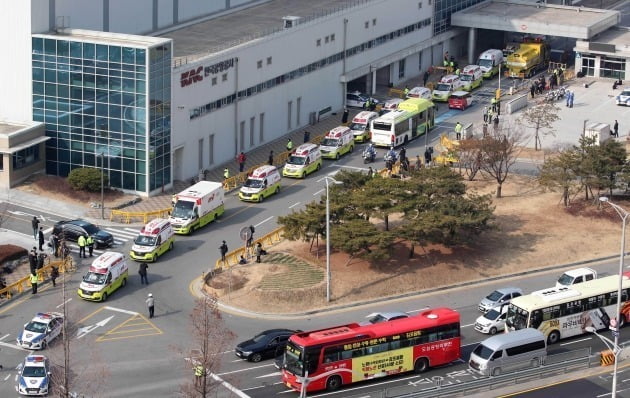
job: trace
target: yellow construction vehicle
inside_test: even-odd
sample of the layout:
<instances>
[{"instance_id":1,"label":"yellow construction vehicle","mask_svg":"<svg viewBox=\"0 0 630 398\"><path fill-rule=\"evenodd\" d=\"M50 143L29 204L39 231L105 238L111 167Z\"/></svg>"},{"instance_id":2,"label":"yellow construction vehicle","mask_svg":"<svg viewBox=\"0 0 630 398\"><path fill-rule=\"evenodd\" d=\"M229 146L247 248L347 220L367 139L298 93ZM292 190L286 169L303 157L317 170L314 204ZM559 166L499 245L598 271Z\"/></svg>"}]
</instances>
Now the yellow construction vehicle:
<instances>
[{"instance_id":1,"label":"yellow construction vehicle","mask_svg":"<svg viewBox=\"0 0 630 398\"><path fill-rule=\"evenodd\" d=\"M550 58L550 49L547 43L540 41L536 41L534 42L525 42L520 44L518 49L507 57L507 63L506 61L507 70L504 74L508 77L529 78L537 72L546 68Z\"/></svg>"}]
</instances>

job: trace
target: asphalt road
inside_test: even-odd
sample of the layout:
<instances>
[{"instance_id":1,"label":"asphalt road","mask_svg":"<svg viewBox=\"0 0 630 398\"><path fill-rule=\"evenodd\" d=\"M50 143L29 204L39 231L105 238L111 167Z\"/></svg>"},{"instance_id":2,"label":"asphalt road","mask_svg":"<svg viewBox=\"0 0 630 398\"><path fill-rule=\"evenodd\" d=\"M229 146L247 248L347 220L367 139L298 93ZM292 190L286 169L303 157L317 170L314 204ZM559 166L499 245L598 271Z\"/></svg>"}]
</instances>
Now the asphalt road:
<instances>
[{"instance_id":1,"label":"asphalt road","mask_svg":"<svg viewBox=\"0 0 630 398\"><path fill-rule=\"evenodd\" d=\"M240 228L254 224L258 237L276 228L276 218L319 198L324 194L325 186L322 177L342 169L367 170L360 156L363 145L358 145L351 156L347 156L336 162L324 161L324 169L303 180L283 179L281 193L268 199L262 204L241 203L233 193L226 198L226 212L221 219L188 237L177 237L174 249L149 266L149 286L140 285L135 263L130 261L130 280L127 286L113 294L106 303L90 303L77 298L76 290L89 262L84 258L79 270L68 278L65 300L60 289L45 284L36 296L27 294L0 308L0 355L4 370L0 372L0 397L15 397L15 368L28 352L14 346L16 335L35 313L43 311L58 311L62 303L66 303L70 320L81 327L81 333L72 336L73 369L91 368L103 363L107 368L106 375L91 376L103 382L101 394L108 397L143 397L172 396L181 382L192 378L192 371L180 352L190 348L189 315L194 299L189 290L190 283L211 267L218 256L220 243L224 238L232 250L242 244L238 235ZM507 281L490 281L480 286L476 285L415 297L296 319L276 320L264 317L252 318L225 313L226 324L236 335L235 343L251 337L259 331L274 327L298 328L304 330L320 328L362 319L371 312L398 310L416 312L427 307L450 306L462 313L463 358L467 359L471 348L486 337L472 330L472 325L478 316L477 302L495 288L515 284L528 292L550 286L561 272L554 270ZM239 359L229 350L222 355L219 376L252 397L297 396L282 385L277 371L270 360L255 365ZM336 393L319 395L346 397L356 394L367 397L385 388L414 384L421 385L432 383L431 378L437 375L455 381L463 381L472 378L462 360L455 365L432 370L420 376L408 375L355 385ZM61 216L34 211L24 204L9 209L12 213L4 227L30 236L30 220L34 214L45 217L46 230ZM452 131L455 115L472 119L481 114L479 104L464 112L445 110L446 106L441 103L437 127L429 134L429 145L435 145L439 133ZM113 250L127 253L136 229L115 227L107 229L116 236L117 242ZM588 346L600 347L600 342L585 335L578 339L564 342L552 349L564 349ZM148 319L144 300L150 291L156 296L156 318ZM412 158L424 152L424 138L408 145L407 155ZM58 361L61 346L54 344L43 353ZM597 265L600 274L615 273L616 263ZM488 85L474 95L485 99L492 90ZM536 165L522 163L519 168L533 172ZM383 168L381 148L376 165ZM621 336L628 340L630 330Z\"/></svg>"}]
</instances>

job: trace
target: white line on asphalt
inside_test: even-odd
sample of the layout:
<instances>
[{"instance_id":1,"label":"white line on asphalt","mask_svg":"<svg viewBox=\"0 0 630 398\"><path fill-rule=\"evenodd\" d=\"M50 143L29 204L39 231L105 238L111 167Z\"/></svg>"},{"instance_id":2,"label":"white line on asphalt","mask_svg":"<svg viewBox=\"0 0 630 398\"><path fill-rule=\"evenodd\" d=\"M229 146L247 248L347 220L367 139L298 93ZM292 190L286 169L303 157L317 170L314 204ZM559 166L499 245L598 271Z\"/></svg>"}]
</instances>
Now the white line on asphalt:
<instances>
[{"instance_id":1,"label":"white line on asphalt","mask_svg":"<svg viewBox=\"0 0 630 398\"><path fill-rule=\"evenodd\" d=\"M123 230L112 228L105 228L106 231L108 231L114 235L120 236L124 238L134 238L138 235L135 233Z\"/></svg>"},{"instance_id":2,"label":"white line on asphalt","mask_svg":"<svg viewBox=\"0 0 630 398\"><path fill-rule=\"evenodd\" d=\"M227 354L228 353L232 353L235 351L233 350L229 350L224 352L219 353L219 355Z\"/></svg>"},{"instance_id":3,"label":"white line on asphalt","mask_svg":"<svg viewBox=\"0 0 630 398\"><path fill-rule=\"evenodd\" d=\"M260 379L258 378L263 378L275 376L280 376L281 374L281 372L277 371L279 372L275 372L268 374L255 377L255 378Z\"/></svg>"},{"instance_id":4,"label":"white line on asphalt","mask_svg":"<svg viewBox=\"0 0 630 398\"><path fill-rule=\"evenodd\" d=\"M461 327L467 327L474 326L474 323L470 324L464 325L461 325Z\"/></svg>"},{"instance_id":5,"label":"white line on asphalt","mask_svg":"<svg viewBox=\"0 0 630 398\"><path fill-rule=\"evenodd\" d=\"M133 315L137 315L139 313L132 311L126 310L114 307L108 306L106 306L105 309L106 309L119 312Z\"/></svg>"},{"instance_id":6,"label":"white line on asphalt","mask_svg":"<svg viewBox=\"0 0 630 398\"><path fill-rule=\"evenodd\" d=\"M49 234L51 231L52 233L53 227L51 227L45 230L43 230L44 235L45 234Z\"/></svg>"},{"instance_id":7,"label":"white line on asphalt","mask_svg":"<svg viewBox=\"0 0 630 398\"><path fill-rule=\"evenodd\" d=\"M10 335L11 334L8 334L4 335L4 336L0 338L0 341L4 340L4 339Z\"/></svg>"},{"instance_id":8,"label":"white line on asphalt","mask_svg":"<svg viewBox=\"0 0 630 398\"><path fill-rule=\"evenodd\" d=\"M585 341L591 340L591 338L583 338L585 339L581 339L568 342L560 344L560 346L568 345L580 342Z\"/></svg>"},{"instance_id":9,"label":"white line on asphalt","mask_svg":"<svg viewBox=\"0 0 630 398\"><path fill-rule=\"evenodd\" d=\"M23 348L16 344L7 343L3 342L0 342L0 345L6 347L15 349L23 351L30 351Z\"/></svg>"},{"instance_id":10,"label":"white line on asphalt","mask_svg":"<svg viewBox=\"0 0 630 398\"><path fill-rule=\"evenodd\" d=\"M211 377L215 380L219 382L226 388L231 392L237 395L238 397L243 398L249 398L251 397L240 390L236 388L229 383L225 381L215 374L211 372Z\"/></svg>"},{"instance_id":11,"label":"white line on asphalt","mask_svg":"<svg viewBox=\"0 0 630 398\"><path fill-rule=\"evenodd\" d=\"M318 191L313 194L313 196L315 196L323 192L325 190L323 189L322 189Z\"/></svg>"},{"instance_id":12,"label":"white line on asphalt","mask_svg":"<svg viewBox=\"0 0 630 398\"><path fill-rule=\"evenodd\" d=\"M139 230L130 228L123 228L127 231L134 233L136 236L139 232Z\"/></svg>"},{"instance_id":13,"label":"white line on asphalt","mask_svg":"<svg viewBox=\"0 0 630 398\"><path fill-rule=\"evenodd\" d=\"M56 307L56 308L60 308L61 307L65 304L71 301L73 299L71 298L68 299L57 306Z\"/></svg>"},{"instance_id":14,"label":"white line on asphalt","mask_svg":"<svg viewBox=\"0 0 630 398\"><path fill-rule=\"evenodd\" d=\"M300 204L302 202L296 202L296 203L290 206L289 205L289 209L290 209ZM628 267L630 267L629 265Z\"/></svg>"},{"instance_id":15,"label":"white line on asphalt","mask_svg":"<svg viewBox=\"0 0 630 398\"><path fill-rule=\"evenodd\" d=\"M266 222L274 218L274 216L271 216L266 219L255 225L255 227L257 227Z\"/></svg>"},{"instance_id":16,"label":"white line on asphalt","mask_svg":"<svg viewBox=\"0 0 630 398\"><path fill-rule=\"evenodd\" d=\"M268 364L266 365L255 366L253 367L247 368L233 371L221 373L218 374L218 376L222 376L230 374L243 372L248 371L255 369L267 367L272 366L276 366L273 364Z\"/></svg>"}]
</instances>

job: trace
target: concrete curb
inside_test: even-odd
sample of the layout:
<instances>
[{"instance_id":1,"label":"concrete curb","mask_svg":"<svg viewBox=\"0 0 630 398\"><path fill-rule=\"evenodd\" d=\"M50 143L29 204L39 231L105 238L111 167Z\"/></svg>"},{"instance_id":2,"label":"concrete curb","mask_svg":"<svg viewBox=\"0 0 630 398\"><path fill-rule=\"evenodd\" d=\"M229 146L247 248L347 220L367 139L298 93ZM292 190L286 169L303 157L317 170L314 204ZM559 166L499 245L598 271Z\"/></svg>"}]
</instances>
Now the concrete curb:
<instances>
[{"instance_id":1,"label":"concrete curb","mask_svg":"<svg viewBox=\"0 0 630 398\"><path fill-rule=\"evenodd\" d=\"M542 268L538 268L521 272L503 275L437 287L420 291L410 292L392 296L382 297L372 299L365 301L336 305L326 308L317 308L309 311L289 313L268 313L252 311L233 306L220 299L218 303L220 309L228 313L247 317L282 320L287 319L295 319L361 307L404 299L418 297L427 294L456 289L465 286L479 286L489 282L534 274L539 272L548 271L591 264L618 258L619 255L608 256L589 260L584 260ZM199 287L199 293L202 294L201 290Z\"/></svg>"}]
</instances>

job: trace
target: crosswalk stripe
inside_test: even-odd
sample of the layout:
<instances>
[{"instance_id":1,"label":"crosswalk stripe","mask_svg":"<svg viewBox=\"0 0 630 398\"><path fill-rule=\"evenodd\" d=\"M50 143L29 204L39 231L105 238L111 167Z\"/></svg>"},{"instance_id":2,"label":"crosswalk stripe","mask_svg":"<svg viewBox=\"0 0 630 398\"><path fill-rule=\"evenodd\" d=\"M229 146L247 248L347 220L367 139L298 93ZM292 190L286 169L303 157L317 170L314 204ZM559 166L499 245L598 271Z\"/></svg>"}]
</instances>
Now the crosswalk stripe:
<instances>
[{"instance_id":1,"label":"crosswalk stripe","mask_svg":"<svg viewBox=\"0 0 630 398\"><path fill-rule=\"evenodd\" d=\"M134 237L137 235L139 231L133 232L128 231L119 229L111 228L104 228L108 231L113 234L119 234L123 236L128 237L126 236Z\"/></svg>"},{"instance_id":2,"label":"crosswalk stripe","mask_svg":"<svg viewBox=\"0 0 630 398\"><path fill-rule=\"evenodd\" d=\"M139 230L130 228L123 228L127 231L129 231L136 235L140 232Z\"/></svg>"}]
</instances>

